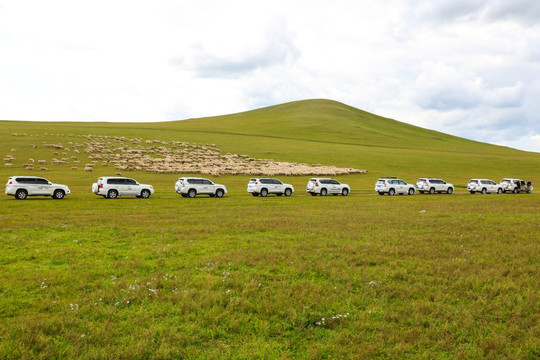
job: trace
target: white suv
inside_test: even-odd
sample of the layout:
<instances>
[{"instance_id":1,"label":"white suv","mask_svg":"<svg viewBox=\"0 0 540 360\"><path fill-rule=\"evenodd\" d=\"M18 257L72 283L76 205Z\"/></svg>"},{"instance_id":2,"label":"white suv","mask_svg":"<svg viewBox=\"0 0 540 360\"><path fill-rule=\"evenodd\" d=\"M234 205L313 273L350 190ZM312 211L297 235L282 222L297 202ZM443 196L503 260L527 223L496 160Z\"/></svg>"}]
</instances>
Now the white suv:
<instances>
[{"instance_id":1,"label":"white suv","mask_svg":"<svg viewBox=\"0 0 540 360\"><path fill-rule=\"evenodd\" d=\"M54 199L63 199L66 195L70 194L70 190L67 185L54 184L44 178L32 176L12 176L7 181L5 189L5 194L14 196L17 200L23 200L30 196L50 196Z\"/></svg>"},{"instance_id":2,"label":"white suv","mask_svg":"<svg viewBox=\"0 0 540 360\"><path fill-rule=\"evenodd\" d=\"M219 184L215 184L211 181L207 179L203 178L193 177L182 177L178 179L175 185L175 191L183 197L194 198L196 195L201 194L209 195L211 197L216 197L220 198L224 196L227 192L226 186Z\"/></svg>"},{"instance_id":3,"label":"white suv","mask_svg":"<svg viewBox=\"0 0 540 360\"><path fill-rule=\"evenodd\" d=\"M307 184L306 191L313 196L320 194L321 196L325 196L329 193L335 196L339 194L346 196L350 193L350 187L346 184L342 184L335 179L327 178L311 178Z\"/></svg>"},{"instance_id":4,"label":"white suv","mask_svg":"<svg viewBox=\"0 0 540 360\"><path fill-rule=\"evenodd\" d=\"M248 184L247 191L254 196L258 196L265 197L270 193L276 194L278 196L284 195L289 197L294 191L293 186L289 184L285 184L280 181L276 179L270 178L251 178Z\"/></svg>"},{"instance_id":5,"label":"white suv","mask_svg":"<svg viewBox=\"0 0 540 360\"><path fill-rule=\"evenodd\" d=\"M475 194L476 192L480 192L483 194L495 192L498 194L502 194L502 187L498 184L492 180L486 179L471 179L468 184L467 189L471 194Z\"/></svg>"},{"instance_id":6,"label":"white suv","mask_svg":"<svg viewBox=\"0 0 540 360\"><path fill-rule=\"evenodd\" d=\"M509 178L505 178L501 180L500 185L504 193L505 192L511 192L515 194L521 192L532 193L533 188L532 183L531 181L527 182L523 181L525 180L518 179Z\"/></svg>"},{"instance_id":7,"label":"white suv","mask_svg":"<svg viewBox=\"0 0 540 360\"><path fill-rule=\"evenodd\" d=\"M97 183L92 184L92 192L97 195L100 195L107 198L114 199L120 196L135 196L141 198L147 198L154 193L153 185L141 184L133 179L122 177L99 177Z\"/></svg>"},{"instance_id":8,"label":"white suv","mask_svg":"<svg viewBox=\"0 0 540 360\"><path fill-rule=\"evenodd\" d=\"M404 180L398 179L394 177L387 177L385 178L380 178L376 183L375 187L375 191L379 193L379 195L383 195L386 193L391 196L397 193L400 195L406 194L413 195L415 191L415 187L413 185L407 184Z\"/></svg>"},{"instance_id":9,"label":"white suv","mask_svg":"<svg viewBox=\"0 0 540 360\"><path fill-rule=\"evenodd\" d=\"M422 194L425 192L429 192L429 194L434 194L435 192L440 193L445 192L449 194L453 193L454 188L453 184L446 183L444 180L433 178L419 178L416 185L416 189Z\"/></svg>"}]
</instances>

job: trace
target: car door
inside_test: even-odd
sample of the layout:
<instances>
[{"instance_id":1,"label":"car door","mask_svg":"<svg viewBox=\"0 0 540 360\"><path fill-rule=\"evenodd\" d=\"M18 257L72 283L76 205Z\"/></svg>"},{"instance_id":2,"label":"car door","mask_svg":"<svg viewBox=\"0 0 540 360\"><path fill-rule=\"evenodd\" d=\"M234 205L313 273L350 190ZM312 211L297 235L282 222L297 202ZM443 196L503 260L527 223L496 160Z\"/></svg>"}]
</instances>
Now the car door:
<instances>
[{"instance_id":1,"label":"car door","mask_svg":"<svg viewBox=\"0 0 540 360\"><path fill-rule=\"evenodd\" d=\"M48 180L41 178L35 178L35 182L34 189L35 187L34 194L37 195L52 195L52 186Z\"/></svg>"},{"instance_id":2,"label":"car door","mask_svg":"<svg viewBox=\"0 0 540 360\"><path fill-rule=\"evenodd\" d=\"M215 192L214 185L210 180L204 179L203 178L201 189L202 189L201 193L208 194L214 194Z\"/></svg>"},{"instance_id":3,"label":"car door","mask_svg":"<svg viewBox=\"0 0 540 360\"><path fill-rule=\"evenodd\" d=\"M123 185L125 189L125 194L128 195L133 196L137 196L141 193L141 188L139 184L133 179L123 179L125 180L125 184Z\"/></svg>"},{"instance_id":4,"label":"car door","mask_svg":"<svg viewBox=\"0 0 540 360\"><path fill-rule=\"evenodd\" d=\"M397 192L402 193L406 193L408 192L407 183L405 181L401 180L399 180L399 191Z\"/></svg>"},{"instance_id":5,"label":"car door","mask_svg":"<svg viewBox=\"0 0 540 360\"><path fill-rule=\"evenodd\" d=\"M274 179L272 180L273 184L273 188L272 192L275 193L283 193L285 189L284 190L284 186L282 182L276 179Z\"/></svg>"},{"instance_id":6,"label":"car door","mask_svg":"<svg viewBox=\"0 0 540 360\"><path fill-rule=\"evenodd\" d=\"M329 180L330 185L329 185L331 190L329 191L332 193L339 193L341 192L340 188L340 184L337 180L331 179L333 180Z\"/></svg>"}]
</instances>

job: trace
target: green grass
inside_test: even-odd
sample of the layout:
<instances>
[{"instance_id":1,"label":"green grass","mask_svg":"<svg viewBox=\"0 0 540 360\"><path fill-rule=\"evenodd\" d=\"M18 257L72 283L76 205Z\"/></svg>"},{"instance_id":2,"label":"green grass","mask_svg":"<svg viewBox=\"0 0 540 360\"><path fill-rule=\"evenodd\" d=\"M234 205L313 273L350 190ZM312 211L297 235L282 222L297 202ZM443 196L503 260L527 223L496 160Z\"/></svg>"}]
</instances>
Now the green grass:
<instances>
[{"instance_id":1,"label":"green grass","mask_svg":"<svg viewBox=\"0 0 540 360\"><path fill-rule=\"evenodd\" d=\"M16 167L29 158L53 158L52 149L30 147L43 141L68 143L68 134L99 134L217 144L222 150L281 160L367 168L369 174L338 177L352 186L353 192L349 197L310 197L303 191L308 177L285 178L297 188L293 197L254 198L245 192L248 176L226 176L216 179L231 191L224 199L207 198L183 199L172 191L177 175L131 172L123 174L154 185L156 192L152 198L105 200L90 193L91 182L115 170L98 166L93 173L69 170L70 165L49 166L48 172L0 168L0 178L16 174L40 174L56 182L68 184L74 193L60 201L36 197L21 202L7 196L0 198L0 358L160 359L177 358L285 358L536 359L540 357L539 194L471 195L467 194L381 197L372 193L375 180L380 174L400 176L411 182L424 175L440 176L463 188L470 177L521 177L540 184L540 155L469 141L405 125L332 102L318 101L295 103L225 117L156 124L104 124L3 122L0 128L0 150L6 154L15 147ZM27 137L12 137L11 132L26 132ZM42 133L63 133L66 137L46 136ZM276 123L285 126L279 132L271 129ZM336 125L328 128L323 120Z\"/></svg>"}]
</instances>

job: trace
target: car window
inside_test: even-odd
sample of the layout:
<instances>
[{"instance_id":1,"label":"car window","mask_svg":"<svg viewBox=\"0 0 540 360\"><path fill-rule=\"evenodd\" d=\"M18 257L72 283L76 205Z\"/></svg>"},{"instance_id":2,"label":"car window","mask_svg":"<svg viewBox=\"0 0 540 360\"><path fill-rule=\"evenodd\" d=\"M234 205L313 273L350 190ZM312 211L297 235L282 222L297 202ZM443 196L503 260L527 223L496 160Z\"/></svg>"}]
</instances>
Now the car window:
<instances>
[{"instance_id":1,"label":"car window","mask_svg":"<svg viewBox=\"0 0 540 360\"><path fill-rule=\"evenodd\" d=\"M273 179L273 183L277 185L282 185L282 182L276 179Z\"/></svg>"},{"instance_id":2,"label":"car window","mask_svg":"<svg viewBox=\"0 0 540 360\"><path fill-rule=\"evenodd\" d=\"M107 179L107 184L114 185L118 185L125 184L125 179Z\"/></svg>"},{"instance_id":3,"label":"car window","mask_svg":"<svg viewBox=\"0 0 540 360\"><path fill-rule=\"evenodd\" d=\"M332 181L328 179L322 179L320 182L323 184L332 184Z\"/></svg>"},{"instance_id":4,"label":"car window","mask_svg":"<svg viewBox=\"0 0 540 360\"><path fill-rule=\"evenodd\" d=\"M399 184L402 185L406 185L406 182L402 180L399 180Z\"/></svg>"},{"instance_id":5,"label":"car window","mask_svg":"<svg viewBox=\"0 0 540 360\"><path fill-rule=\"evenodd\" d=\"M384 184L385 180L379 180L378 179L377 184Z\"/></svg>"},{"instance_id":6,"label":"car window","mask_svg":"<svg viewBox=\"0 0 540 360\"><path fill-rule=\"evenodd\" d=\"M263 184L272 184L272 180L270 179L260 179L260 183Z\"/></svg>"},{"instance_id":7,"label":"car window","mask_svg":"<svg viewBox=\"0 0 540 360\"><path fill-rule=\"evenodd\" d=\"M210 181L206 179L204 179L203 181L202 179L202 184L207 185L212 185L214 184Z\"/></svg>"},{"instance_id":8,"label":"car window","mask_svg":"<svg viewBox=\"0 0 540 360\"><path fill-rule=\"evenodd\" d=\"M138 183L133 179L126 179L126 184L129 185L135 185Z\"/></svg>"},{"instance_id":9,"label":"car window","mask_svg":"<svg viewBox=\"0 0 540 360\"><path fill-rule=\"evenodd\" d=\"M254 179L250 179L249 183L255 183L256 181L256 179L252 178Z\"/></svg>"},{"instance_id":10,"label":"car window","mask_svg":"<svg viewBox=\"0 0 540 360\"><path fill-rule=\"evenodd\" d=\"M318 181L314 178L313 178L308 181L310 182L314 182Z\"/></svg>"},{"instance_id":11,"label":"car window","mask_svg":"<svg viewBox=\"0 0 540 360\"><path fill-rule=\"evenodd\" d=\"M19 183L24 184L33 184L35 183L35 179L33 178L18 178L15 180Z\"/></svg>"},{"instance_id":12,"label":"car window","mask_svg":"<svg viewBox=\"0 0 540 360\"><path fill-rule=\"evenodd\" d=\"M41 178L37 178L35 179L37 184L46 184L46 186L49 182L45 179Z\"/></svg>"},{"instance_id":13,"label":"car window","mask_svg":"<svg viewBox=\"0 0 540 360\"><path fill-rule=\"evenodd\" d=\"M331 183L334 184L339 185L340 183L336 180L332 179L334 180L331 180Z\"/></svg>"}]
</instances>

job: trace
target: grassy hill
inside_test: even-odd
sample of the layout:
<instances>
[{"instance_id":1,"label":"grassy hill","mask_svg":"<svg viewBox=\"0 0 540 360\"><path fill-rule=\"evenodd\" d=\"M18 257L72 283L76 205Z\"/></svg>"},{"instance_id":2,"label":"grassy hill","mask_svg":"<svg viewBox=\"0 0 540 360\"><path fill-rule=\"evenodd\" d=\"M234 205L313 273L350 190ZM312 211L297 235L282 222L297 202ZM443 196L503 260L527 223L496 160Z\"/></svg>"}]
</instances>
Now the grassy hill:
<instances>
[{"instance_id":1,"label":"grassy hill","mask_svg":"<svg viewBox=\"0 0 540 360\"><path fill-rule=\"evenodd\" d=\"M540 206L540 155L461 139L383 118L329 100L312 100L285 104L233 115L162 123L90 123L0 122L0 155L16 157L11 168L0 167L0 178L22 174L40 174L55 182L68 184L73 193L60 201L40 197L19 201L5 195L0 198L0 359L349 359L536 359L540 358L538 210ZM351 196L308 197L304 189L308 176L286 177L297 190L292 197L252 197L245 192L248 175L209 177L227 185L229 192L223 199L204 197L184 199L172 190L178 174L161 174L139 171L121 172L145 183L153 184L156 192L150 199L125 198L110 200L91 194L90 185L98 176L115 174L115 168L98 161L93 172L82 171L91 154L84 151L89 134L140 139L142 147L150 140L216 144L223 152L246 154L252 157L368 169L370 173L338 176L352 186ZM506 176L522 177L538 184L535 194L377 196L372 188L379 175L395 175L414 183L419 176L438 176L454 183L463 192L468 178L479 176L497 180ZM48 171L22 169L29 159L46 159ZM120 154L130 144L111 139ZM43 143L69 146L63 149L48 148ZM67 163L52 164L52 158L67 158Z\"/></svg>"},{"instance_id":2,"label":"grassy hill","mask_svg":"<svg viewBox=\"0 0 540 360\"><path fill-rule=\"evenodd\" d=\"M468 179L475 177L492 178L497 181L504 177L520 177L540 184L540 154L477 142L410 125L375 115L331 100L306 100L283 104L231 115L157 123L109 123L1 122L0 135L0 153L9 154L10 148L16 148L19 158L37 157L39 152L30 150L29 144L46 140L53 143L51 137L43 138L43 133L54 134L89 134L133 137L171 141L185 141L195 143L214 143L225 152L244 154L260 158L269 158L279 161L292 161L368 169L369 175L355 176L350 181L355 188L364 191L370 190L378 176L399 176L412 183L420 176L441 177L463 189ZM41 134L42 138L10 136L14 133ZM54 167L65 172L65 167Z\"/></svg>"}]
</instances>

